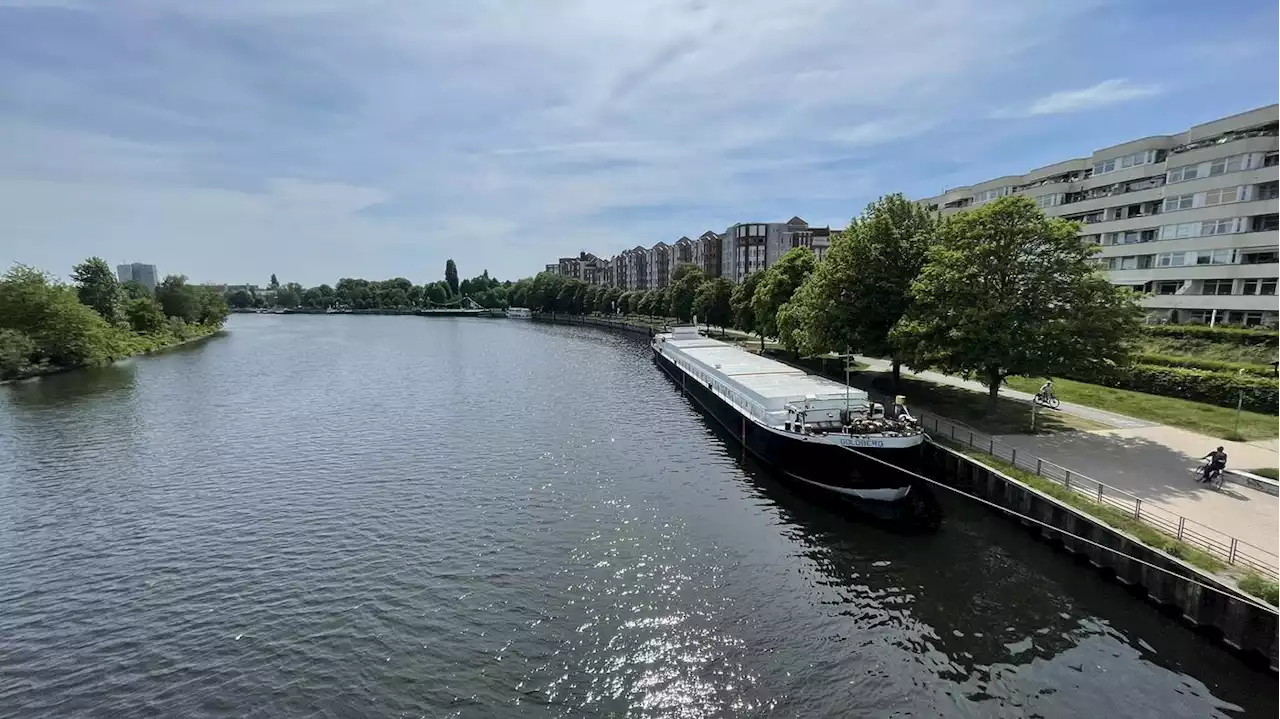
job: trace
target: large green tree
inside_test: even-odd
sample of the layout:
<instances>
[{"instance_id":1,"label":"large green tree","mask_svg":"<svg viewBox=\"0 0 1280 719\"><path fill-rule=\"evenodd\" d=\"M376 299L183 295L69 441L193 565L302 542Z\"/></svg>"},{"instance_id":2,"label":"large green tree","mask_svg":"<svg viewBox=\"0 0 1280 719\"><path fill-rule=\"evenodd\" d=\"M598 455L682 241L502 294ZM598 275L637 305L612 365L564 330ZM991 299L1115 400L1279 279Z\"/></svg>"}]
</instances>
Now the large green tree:
<instances>
[{"instance_id":1,"label":"large green tree","mask_svg":"<svg viewBox=\"0 0 1280 719\"><path fill-rule=\"evenodd\" d=\"M183 275L169 275L156 287L155 298L167 317L176 317L181 319L186 323L198 322L200 316L201 308L201 298L195 288L187 283L187 278Z\"/></svg>"},{"instance_id":2,"label":"large green tree","mask_svg":"<svg viewBox=\"0 0 1280 719\"><path fill-rule=\"evenodd\" d=\"M203 324L222 326L229 314L229 307L222 293L218 292L215 288L206 286L199 286L195 288L198 301L198 314L197 321Z\"/></svg>"},{"instance_id":3,"label":"large green tree","mask_svg":"<svg viewBox=\"0 0 1280 719\"><path fill-rule=\"evenodd\" d=\"M21 376L31 364L31 360L37 349L35 342L26 334L17 330L0 327L0 379L9 379Z\"/></svg>"},{"instance_id":4,"label":"large green tree","mask_svg":"<svg viewBox=\"0 0 1280 719\"><path fill-rule=\"evenodd\" d=\"M109 323L114 324L123 320L122 302L123 297L120 285L110 267L104 260L98 257L91 257L73 267L72 278L75 283L79 300L84 304L92 308Z\"/></svg>"},{"instance_id":5,"label":"large green tree","mask_svg":"<svg viewBox=\"0 0 1280 719\"><path fill-rule=\"evenodd\" d=\"M792 304L790 319L800 324L792 328L791 339L802 349L809 352L851 349L875 356L892 358L894 383L898 380L901 364L901 351L890 338L892 330L910 309L914 300L910 289L924 265L937 223L933 213L899 194L889 194L868 205L862 214L832 240L831 246Z\"/></svg>"},{"instance_id":6,"label":"large green tree","mask_svg":"<svg viewBox=\"0 0 1280 719\"><path fill-rule=\"evenodd\" d=\"M718 326L722 330L733 322L733 312L731 301L734 286L726 278L718 277L704 282L698 287L693 301L692 312L707 325L708 329L712 326Z\"/></svg>"},{"instance_id":7,"label":"large green tree","mask_svg":"<svg viewBox=\"0 0 1280 719\"><path fill-rule=\"evenodd\" d=\"M693 305L695 296L698 289L705 280L705 275L699 267L691 263L682 263L677 266L672 274L668 290L668 303L665 309L667 314L674 317L683 322L690 321L693 313Z\"/></svg>"},{"instance_id":8,"label":"large green tree","mask_svg":"<svg viewBox=\"0 0 1280 719\"><path fill-rule=\"evenodd\" d=\"M797 290L813 271L816 264L816 258L813 252L807 248L798 247L790 250L764 271L763 276L753 294L751 302L757 330L762 337L778 337L777 315L780 309L790 300Z\"/></svg>"},{"instance_id":9,"label":"large green tree","mask_svg":"<svg viewBox=\"0 0 1280 719\"><path fill-rule=\"evenodd\" d=\"M445 279L451 296L457 296L459 293L459 279L457 267L453 259L448 259L446 263L445 275Z\"/></svg>"},{"instance_id":10,"label":"large green tree","mask_svg":"<svg viewBox=\"0 0 1280 719\"><path fill-rule=\"evenodd\" d=\"M162 332L166 326L166 318L163 311L156 301L150 298L137 298L128 301L125 306L125 314L130 325L134 332L141 334L152 334Z\"/></svg>"},{"instance_id":11,"label":"large green tree","mask_svg":"<svg viewBox=\"0 0 1280 719\"><path fill-rule=\"evenodd\" d=\"M241 288L229 293L227 297L227 302L230 307L239 308L248 308L254 306L254 299L252 294L245 289Z\"/></svg>"},{"instance_id":12,"label":"large green tree","mask_svg":"<svg viewBox=\"0 0 1280 719\"><path fill-rule=\"evenodd\" d=\"M125 301L129 300L143 298L152 298L152 293L146 286L135 280L130 280L121 284L121 288Z\"/></svg>"},{"instance_id":13,"label":"large green tree","mask_svg":"<svg viewBox=\"0 0 1280 719\"><path fill-rule=\"evenodd\" d=\"M1034 203L1025 197L1007 197L946 219L939 226L924 267L910 289L915 302L889 338L910 367L976 376L986 385L993 405L1004 377L1011 375L1047 376L1075 371L1091 372L1103 365L1123 362L1140 329L1141 310L1134 292L1112 285L1090 258L1097 247L1080 241L1077 224L1045 215Z\"/></svg>"}]
</instances>

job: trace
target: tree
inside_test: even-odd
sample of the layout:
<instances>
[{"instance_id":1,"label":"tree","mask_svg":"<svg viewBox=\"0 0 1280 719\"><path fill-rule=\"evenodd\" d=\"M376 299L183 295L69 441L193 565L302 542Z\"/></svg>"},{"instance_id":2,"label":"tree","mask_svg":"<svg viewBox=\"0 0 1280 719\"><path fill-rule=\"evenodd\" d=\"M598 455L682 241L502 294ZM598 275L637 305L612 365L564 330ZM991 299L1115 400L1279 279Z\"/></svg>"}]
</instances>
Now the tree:
<instances>
[{"instance_id":1,"label":"tree","mask_svg":"<svg viewBox=\"0 0 1280 719\"><path fill-rule=\"evenodd\" d=\"M300 284L290 282L278 289L275 299L275 305L279 307L291 309L298 307L301 303L302 295L304 291ZM190 318L184 316L184 319L188 322L194 321ZM168 309L165 314L169 314Z\"/></svg>"},{"instance_id":2,"label":"tree","mask_svg":"<svg viewBox=\"0 0 1280 719\"><path fill-rule=\"evenodd\" d=\"M130 280L121 284L121 288L125 301L129 300L143 298L152 298L152 292L139 282L134 280Z\"/></svg>"},{"instance_id":3,"label":"tree","mask_svg":"<svg viewBox=\"0 0 1280 719\"><path fill-rule=\"evenodd\" d=\"M1027 197L1005 197L973 210L948 217L938 228L936 240L928 250L926 264L911 288L915 304L891 334L890 341L903 351L903 358L910 367L977 376L988 388L991 404L995 404L1001 382L1009 375L1049 376L1066 372L1095 372L1105 365L1123 362L1130 345L1139 332L1142 312L1131 290L1114 286L1090 259L1097 247L1080 241L1077 224L1056 218L1049 218Z\"/></svg>"},{"instance_id":4,"label":"tree","mask_svg":"<svg viewBox=\"0 0 1280 719\"><path fill-rule=\"evenodd\" d=\"M816 258L812 251L802 246L790 250L764 272L758 286L753 293L751 303L757 329L761 336L762 346L764 337L779 337L777 321L778 312L785 303L789 302L796 291L812 272L816 264Z\"/></svg>"},{"instance_id":5,"label":"tree","mask_svg":"<svg viewBox=\"0 0 1280 719\"><path fill-rule=\"evenodd\" d=\"M445 281L448 287L450 296L458 296L459 292L459 283L457 267L453 259L448 259L446 263L445 276Z\"/></svg>"},{"instance_id":6,"label":"tree","mask_svg":"<svg viewBox=\"0 0 1280 719\"><path fill-rule=\"evenodd\" d=\"M674 270L668 290L669 294L667 306L665 312L683 322L690 321L693 313L693 305L696 292L706 279L702 270L692 263L681 263Z\"/></svg>"},{"instance_id":7,"label":"tree","mask_svg":"<svg viewBox=\"0 0 1280 719\"><path fill-rule=\"evenodd\" d=\"M201 301L194 287L187 284L185 275L169 275L156 287L155 298L167 317L178 317L187 323L198 321L200 315Z\"/></svg>"},{"instance_id":8,"label":"tree","mask_svg":"<svg viewBox=\"0 0 1280 719\"><path fill-rule=\"evenodd\" d=\"M898 194L890 194L868 205L860 217L854 219L846 230L835 237L823 261L818 265L793 302L792 320L802 320L802 326L793 328L793 339L808 352L842 351L853 349L876 356L891 357L895 387L899 378L902 352L890 339L891 332L913 304L911 287L924 265L938 223L928 210Z\"/></svg>"},{"instance_id":9,"label":"tree","mask_svg":"<svg viewBox=\"0 0 1280 719\"><path fill-rule=\"evenodd\" d=\"M26 336L35 346L35 352L30 355L33 362L46 362L58 366L75 366L107 359L116 351L115 330L96 311L79 301L76 291L55 281L43 272L23 265L15 265L0 278L0 328L12 330Z\"/></svg>"},{"instance_id":10,"label":"tree","mask_svg":"<svg viewBox=\"0 0 1280 719\"><path fill-rule=\"evenodd\" d=\"M132 330L139 334L154 334L164 331L166 324L166 318L163 311L156 301L150 298L136 298L128 301L125 306L125 314Z\"/></svg>"},{"instance_id":11,"label":"tree","mask_svg":"<svg viewBox=\"0 0 1280 719\"><path fill-rule=\"evenodd\" d=\"M625 312L622 303L622 299L625 294L621 288L617 287L610 287L606 294L606 298L607 306L602 310L613 315L621 311Z\"/></svg>"},{"instance_id":12,"label":"tree","mask_svg":"<svg viewBox=\"0 0 1280 719\"><path fill-rule=\"evenodd\" d=\"M742 282L735 287L731 296L731 304L733 315L733 324L736 329L746 332L753 332L757 330L755 315L752 305L752 299L762 277L763 272L754 272L745 276ZM763 348L763 338L761 338L761 345Z\"/></svg>"},{"instance_id":13,"label":"tree","mask_svg":"<svg viewBox=\"0 0 1280 719\"><path fill-rule=\"evenodd\" d=\"M76 285L78 298L84 304L92 308L111 325L123 319L122 306L122 293L118 282L110 267L102 258L91 257L73 267L72 277Z\"/></svg>"},{"instance_id":14,"label":"tree","mask_svg":"<svg viewBox=\"0 0 1280 719\"><path fill-rule=\"evenodd\" d=\"M227 298L227 302L230 307L239 308L248 308L254 305L254 296L244 289L239 289L228 294Z\"/></svg>"},{"instance_id":15,"label":"tree","mask_svg":"<svg viewBox=\"0 0 1280 719\"><path fill-rule=\"evenodd\" d=\"M637 309L640 314L652 317L654 313L654 305L657 299L657 290L649 290L640 294L640 299L637 305Z\"/></svg>"},{"instance_id":16,"label":"tree","mask_svg":"<svg viewBox=\"0 0 1280 719\"><path fill-rule=\"evenodd\" d=\"M697 289L693 302L692 310L693 314L702 319L709 329L712 325L718 326L722 329L733 322L733 314L731 302L733 287L728 280L722 277L718 277L711 280L704 281Z\"/></svg>"},{"instance_id":17,"label":"tree","mask_svg":"<svg viewBox=\"0 0 1280 719\"><path fill-rule=\"evenodd\" d=\"M626 310L628 314L639 314L641 310L641 305L644 299L645 293L637 290L628 293L628 297L626 298L627 308Z\"/></svg>"},{"instance_id":18,"label":"tree","mask_svg":"<svg viewBox=\"0 0 1280 719\"><path fill-rule=\"evenodd\" d=\"M201 286L195 288L198 301L198 320L201 324L222 326L229 314L229 308L223 295L212 287Z\"/></svg>"},{"instance_id":19,"label":"tree","mask_svg":"<svg viewBox=\"0 0 1280 719\"><path fill-rule=\"evenodd\" d=\"M277 290L280 288L280 284L275 273L272 273L270 277L269 286L270 290Z\"/></svg>"}]
</instances>

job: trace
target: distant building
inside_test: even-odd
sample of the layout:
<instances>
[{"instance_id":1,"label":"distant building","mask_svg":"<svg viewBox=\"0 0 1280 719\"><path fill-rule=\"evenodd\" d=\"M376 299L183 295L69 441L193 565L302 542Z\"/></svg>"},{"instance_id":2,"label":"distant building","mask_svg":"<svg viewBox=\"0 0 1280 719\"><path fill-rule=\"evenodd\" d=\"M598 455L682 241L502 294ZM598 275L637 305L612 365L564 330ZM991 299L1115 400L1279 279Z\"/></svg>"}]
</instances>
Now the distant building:
<instances>
[{"instance_id":1,"label":"distant building","mask_svg":"<svg viewBox=\"0 0 1280 719\"><path fill-rule=\"evenodd\" d=\"M736 283L741 282L746 275L767 268L778 260L783 254L796 247L808 247L821 259L830 245L830 227L817 228L811 227L802 218L794 217L784 223L740 223L730 226L721 237L721 250L720 257L721 275Z\"/></svg>"},{"instance_id":2,"label":"distant building","mask_svg":"<svg viewBox=\"0 0 1280 719\"><path fill-rule=\"evenodd\" d=\"M154 292L157 282L157 273L156 266L151 264L133 263L117 265L118 280L122 283L134 281L146 287L148 291Z\"/></svg>"},{"instance_id":3,"label":"distant building","mask_svg":"<svg viewBox=\"0 0 1280 719\"><path fill-rule=\"evenodd\" d=\"M693 243L693 255L692 262L700 267L706 277L711 278L720 276L721 268L719 259L720 255L721 236L714 232L706 231Z\"/></svg>"}]
</instances>

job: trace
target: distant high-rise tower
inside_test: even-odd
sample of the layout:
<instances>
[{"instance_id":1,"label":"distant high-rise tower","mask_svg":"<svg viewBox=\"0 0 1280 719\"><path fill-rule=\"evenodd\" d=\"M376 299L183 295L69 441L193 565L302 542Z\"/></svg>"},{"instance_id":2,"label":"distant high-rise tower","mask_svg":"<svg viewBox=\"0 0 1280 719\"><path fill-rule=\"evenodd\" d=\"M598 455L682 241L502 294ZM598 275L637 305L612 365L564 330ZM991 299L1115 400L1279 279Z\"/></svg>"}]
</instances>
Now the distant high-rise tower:
<instances>
[{"instance_id":1,"label":"distant high-rise tower","mask_svg":"<svg viewBox=\"0 0 1280 719\"><path fill-rule=\"evenodd\" d=\"M117 265L118 278L121 283L135 281L147 288L148 292L154 292L157 282L157 273L155 265L139 263Z\"/></svg>"}]
</instances>

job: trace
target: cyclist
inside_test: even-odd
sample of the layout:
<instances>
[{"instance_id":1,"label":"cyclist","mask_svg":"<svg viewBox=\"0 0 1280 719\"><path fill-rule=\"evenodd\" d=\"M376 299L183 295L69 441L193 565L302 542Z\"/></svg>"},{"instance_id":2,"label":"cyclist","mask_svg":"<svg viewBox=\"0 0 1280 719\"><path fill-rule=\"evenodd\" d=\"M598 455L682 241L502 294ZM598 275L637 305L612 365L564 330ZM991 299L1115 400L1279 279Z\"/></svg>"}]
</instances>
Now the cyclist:
<instances>
[{"instance_id":1,"label":"cyclist","mask_svg":"<svg viewBox=\"0 0 1280 719\"><path fill-rule=\"evenodd\" d=\"M1041 387L1039 391L1038 396L1041 400L1047 402L1053 398L1054 398L1054 391L1052 379L1047 379L1045 383Z\"/></svg>"},{"instance_id":2,"label":"cyclist","mask_svg":"<svg viewBox=\"0 0 1280 719\"><path fill-rule=\"evenodd\" d=\"M1222 446L1220 446L1215 450L1201 458L1211 460L1202 475L1198 482L1210 482L1219 477L1225 468L1227 461L1227 455L1224 451Z\"/></svg>"}]
</instances>

